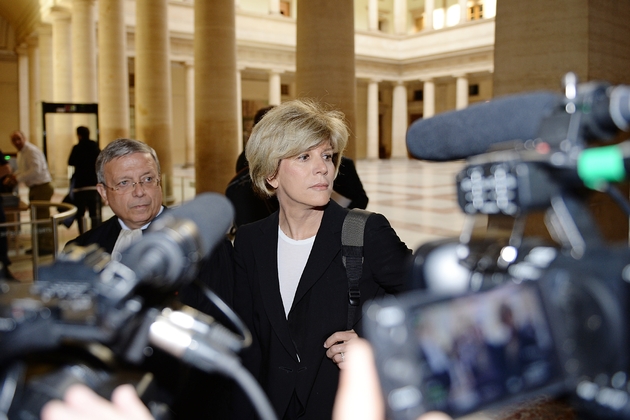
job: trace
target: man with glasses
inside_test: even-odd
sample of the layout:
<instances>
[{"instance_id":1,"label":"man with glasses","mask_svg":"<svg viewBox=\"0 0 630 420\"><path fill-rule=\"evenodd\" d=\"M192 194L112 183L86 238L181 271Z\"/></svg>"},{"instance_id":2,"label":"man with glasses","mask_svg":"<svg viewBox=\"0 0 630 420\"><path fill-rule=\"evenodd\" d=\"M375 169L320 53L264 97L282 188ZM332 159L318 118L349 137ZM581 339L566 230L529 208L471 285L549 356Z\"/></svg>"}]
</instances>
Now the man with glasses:
<instances>
[{"instance_id":1,"label":"man with glasses","mask_svg":"<svg viewBox=\"0 0 630 420\"><path fill-rule=\"evenodd\" d=\"M97 190L104 203L110 206L114 216L99 226L79 236L72 243L83 246L96 243L114 256L142 237L142 231L165 209L162 205L162 191L160 185L160 167L158 158L154 150L144 142L128 139L118 139L111 143L101 151L96 162Z\"/></svg>"},{"instance_id":2,"label":"man with glasses","mask_svg":"<svg viewBox=\"0 0 630 420\"><path fill-rule=\"evenodd\" d=\"M104 203L109 206L115 215L67 244L86 246L96 243L114 258L118 258L120 253L142 237L142 233L155 219L168 210L162 203L162 191L160 181L160 165L155 150L141 141L127 139L117 139L103 149L96 160L97 189ZM213 418L219 418L226 413L230 387L229 381L217 375L209 376L199 371L190 370L185 366L179 366L175 359L157 350L146 362L155 375L158 387L173 398L168 403L179 418L203 418L202 414L221 414ZM216 247L211 256L202 262L197 278L231 306L233 277L232 244L227 238ZM221 320L222 316L195 286L185 286L178 291L180 302L207 313ZM208 218L215 217L209 213Z\"/></svg>"}]
</instances>

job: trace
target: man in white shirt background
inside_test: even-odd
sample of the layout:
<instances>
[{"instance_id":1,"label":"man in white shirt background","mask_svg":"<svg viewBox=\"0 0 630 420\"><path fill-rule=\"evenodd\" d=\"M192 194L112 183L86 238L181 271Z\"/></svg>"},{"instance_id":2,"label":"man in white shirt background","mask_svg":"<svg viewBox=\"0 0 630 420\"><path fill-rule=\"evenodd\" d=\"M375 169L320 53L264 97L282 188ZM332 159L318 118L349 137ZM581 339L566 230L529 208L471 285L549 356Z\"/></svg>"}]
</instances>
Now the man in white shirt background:
<instances>
[{"instance_id":1,"label":"man in white shirt background","mask_svg":"<svg viewBox=\"0 0 630 420\"><path fill-rule=\"evenodd\" d=\"M48 169L46 158L40 149L28 141L21 131L17 130L10 135L12 144L18 149L17 163L18 169L13 176L17 181L25 184L29 189L29 201L37 200L46 201L50 201L55 190L51 184L52 178ZM53 239L51 225L43 224L38 225L39 256L53 254ZM50 218L50 211L48 206L42 206L37 209L37 220Z\"/></svg>"}]
</instances>

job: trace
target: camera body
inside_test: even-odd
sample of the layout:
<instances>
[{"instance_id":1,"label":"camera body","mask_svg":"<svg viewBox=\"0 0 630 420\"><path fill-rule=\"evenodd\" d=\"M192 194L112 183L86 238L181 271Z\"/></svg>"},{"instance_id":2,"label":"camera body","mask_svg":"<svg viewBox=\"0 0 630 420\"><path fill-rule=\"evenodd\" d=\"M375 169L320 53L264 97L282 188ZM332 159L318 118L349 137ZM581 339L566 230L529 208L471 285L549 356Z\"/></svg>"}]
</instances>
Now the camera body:
<instances>
[{"instance_id":1,"label":"camera body","mask_svg":"<svg viewBox=\"0 0 630 420\"><path fill-rule=\"evenodd\" d=\"M458 416L502 403L512 402L543 394L552 397L577 393L591 411L623 416L627 414L628 388L624 373L629 370L625 350L628 346L628 283L626 277L630 268L630 252L627 247L603 249L578 262L552 247L539 246L522 253L520 259L511 265L505 274L511 279L480 291L456 294L430 294L424 291L413 291L401 297L372 302L364 310L365 333L375 349L376 362L389 412L393 419L415 419L425 411L438 410Z\"/></svg>"}]
</instances>

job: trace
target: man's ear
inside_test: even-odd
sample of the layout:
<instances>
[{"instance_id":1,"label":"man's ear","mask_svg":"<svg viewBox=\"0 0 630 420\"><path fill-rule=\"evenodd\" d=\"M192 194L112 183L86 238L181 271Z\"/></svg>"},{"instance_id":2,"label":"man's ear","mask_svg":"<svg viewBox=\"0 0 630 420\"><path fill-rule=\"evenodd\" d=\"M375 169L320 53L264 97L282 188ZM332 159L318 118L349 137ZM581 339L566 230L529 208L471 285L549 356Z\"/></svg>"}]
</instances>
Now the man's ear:
<instances>
[{"instance_id":1,"label":"man's ear","mask_svg":"<svg viewBox=\"0 0 630 420\"><path fill-rule=\"evenodd\" d=\"M103 203L105 206L109 205L108 202L106 193L106 189L104 185L100 183L99 182L96 186L98 192L102 199Z\"/></svg>"}]
</instances>

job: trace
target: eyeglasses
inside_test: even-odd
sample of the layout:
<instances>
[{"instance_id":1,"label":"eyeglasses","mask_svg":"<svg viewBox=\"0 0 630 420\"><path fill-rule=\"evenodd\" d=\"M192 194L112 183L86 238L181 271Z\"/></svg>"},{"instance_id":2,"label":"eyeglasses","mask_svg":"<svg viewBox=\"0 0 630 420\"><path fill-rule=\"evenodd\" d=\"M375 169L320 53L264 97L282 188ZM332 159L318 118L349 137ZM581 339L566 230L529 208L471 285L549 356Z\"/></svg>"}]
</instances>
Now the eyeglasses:
<instances>
[{"instance_id":1,"label":"eyeglasses","mask_svg":"<svg viewBox=\"0 0 630 420\"><path fill-rule=\"evenodd\" d=\"M107 184L102 183L105 187L118 194L123 195L135 190L135 186L138 185L145 190L152 190L158 187L160 183L160 179L156 177L150 176L144 176L140 181L136 182L132 182L129 180L124 180L118 183L114 187L105 185Z\"/></svg>"}]
</instances>

